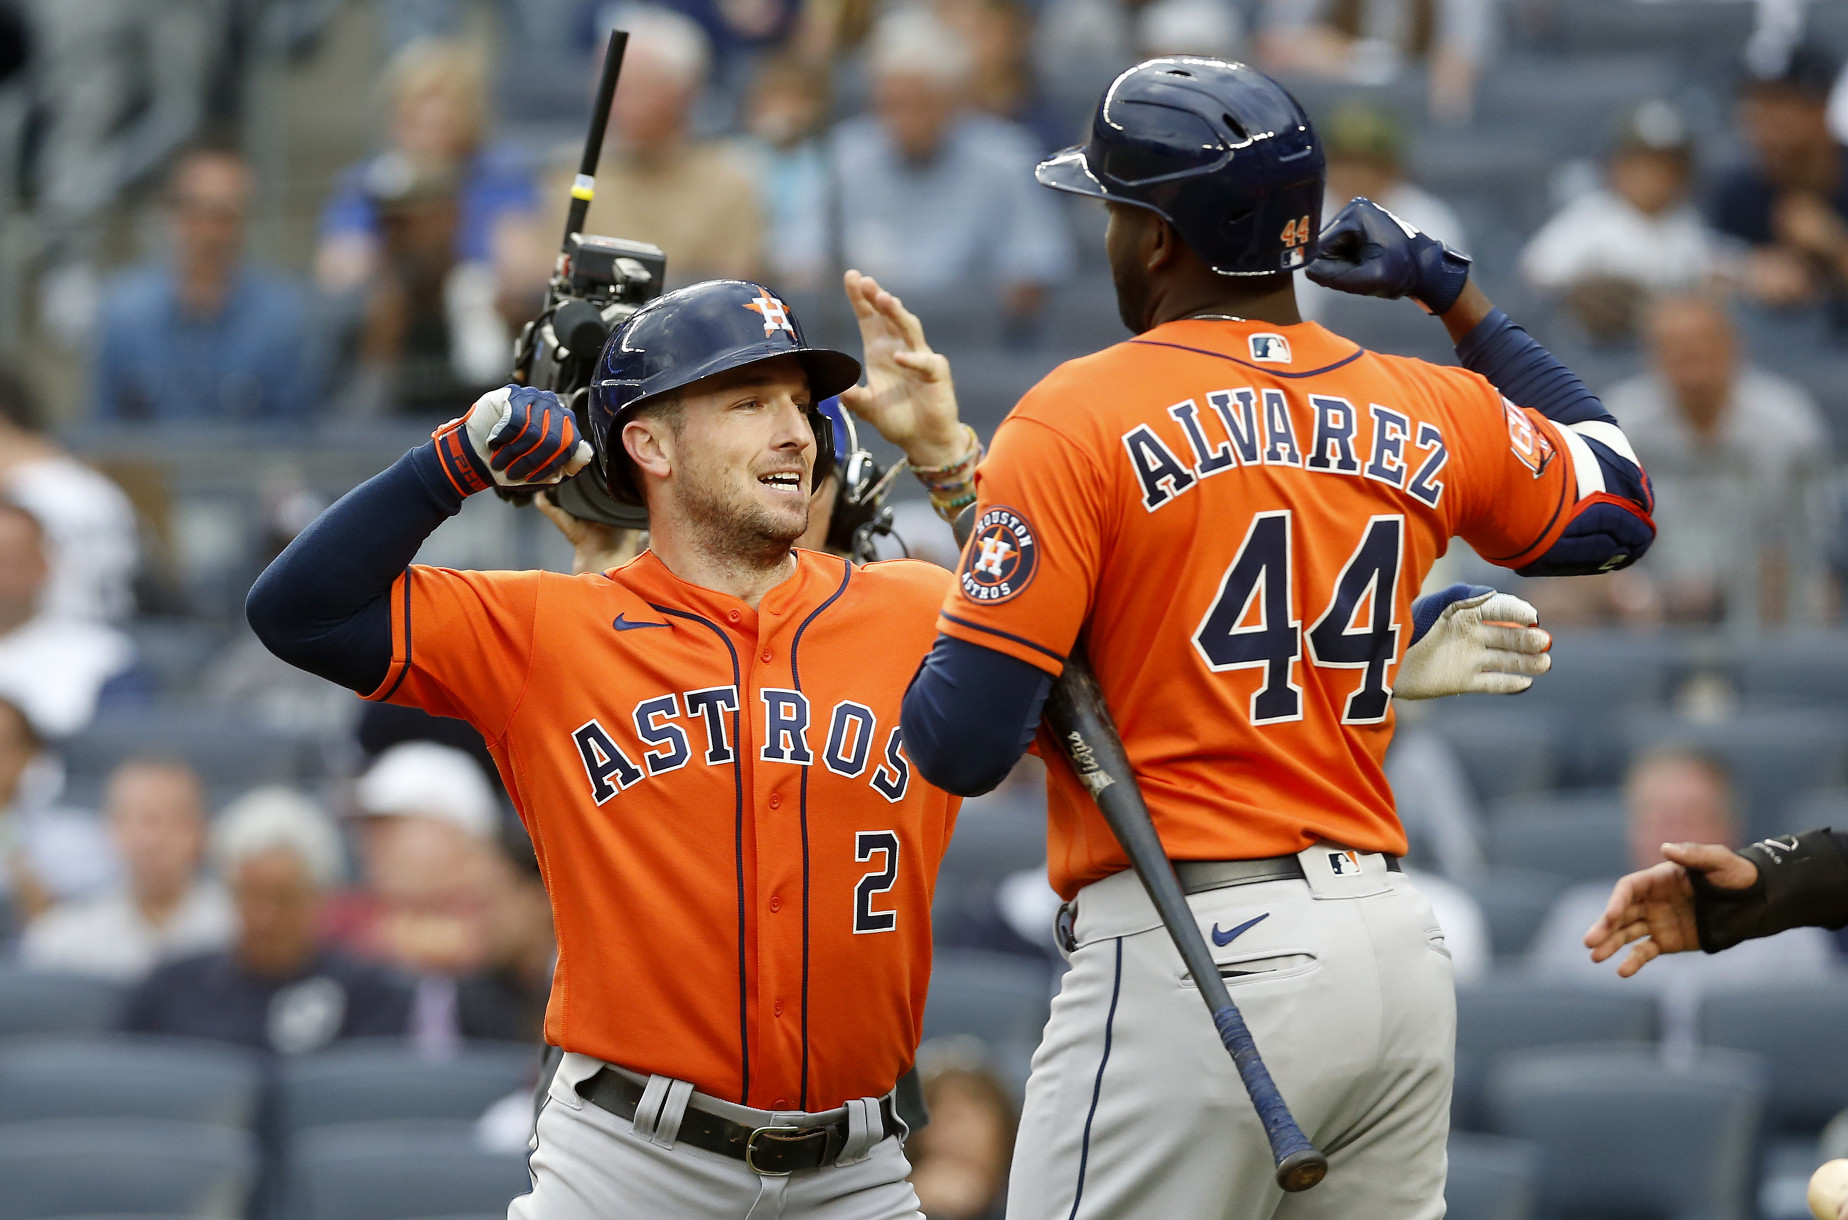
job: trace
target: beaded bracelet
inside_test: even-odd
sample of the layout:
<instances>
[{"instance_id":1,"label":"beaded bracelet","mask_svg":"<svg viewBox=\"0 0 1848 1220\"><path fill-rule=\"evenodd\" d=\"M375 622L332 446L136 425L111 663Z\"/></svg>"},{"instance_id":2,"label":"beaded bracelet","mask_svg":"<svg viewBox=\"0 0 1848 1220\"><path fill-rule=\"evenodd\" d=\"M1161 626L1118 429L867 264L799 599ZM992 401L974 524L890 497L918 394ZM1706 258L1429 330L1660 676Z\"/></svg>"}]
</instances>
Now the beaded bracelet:
<instances>
[{"instance_id":1,"label":"beaded bracelet","mask_svg":"<svg viewBox=\"0 0 1848 1220\"><path fill-rule=\"evenodd\" d=\"M925 488L933 508L942 519L953 523L956 516L976 499L973 485L974 471L984 453L979 437L969 425L963 424L963 430L969 437L970 448L966 456L954 463L936 467L910 466L913 472Z\"/></svg>"}]
</instances>

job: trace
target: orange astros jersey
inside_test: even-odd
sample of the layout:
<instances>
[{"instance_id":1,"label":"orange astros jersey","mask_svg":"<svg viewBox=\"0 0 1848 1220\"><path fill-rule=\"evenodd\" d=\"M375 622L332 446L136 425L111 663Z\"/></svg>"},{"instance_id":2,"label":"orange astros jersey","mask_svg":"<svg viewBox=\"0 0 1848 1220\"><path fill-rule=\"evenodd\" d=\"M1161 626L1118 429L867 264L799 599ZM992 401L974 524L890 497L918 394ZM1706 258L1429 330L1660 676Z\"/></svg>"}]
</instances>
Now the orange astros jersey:
<instances>
[{"instance_id":1,"label":"orange astros jersey","mask_svg":"<svg viewBox=\"0 0 1848 1220\"><path fill-rule=\"evenodd\" d=\"M1260 858L1297 852L1319 839L1401 855L1407 847L1381 763L1392 730L1391 679L1410 638L1410 601L1453 535L1496 563L1516 568L1546 550L1564 528L1577 492L1565 439L1540 415L1510 406L1476 373L1368 352L1318 326L1185 319L1057 369L1030 391L1002 424L977 475L977 523L938 622L941 631L1058 673L1081 633L1168 853L1175 859ZM1050 878L1061 895L1128 866L1110 831L1068 766L1051 768Z\"/></svg>"},{"instance_id":2,"label":"orange astros jersey","mask_svg":"<svg viewBox=\"0 0 1848 1220\"><path fill-rule=\"evenodd\" d=\"M951 577L932 565L902 560L855 569L833 556L799 551L796 575L764 596L760 608L677 579L651 551L610 573L472 572L413 566L392 588L393 666L373 697L467 720L484 736L532 841L553 909L559 953L545 1024L548 1042L641 1072L688 1080L706 1094L756 1108L822 1110L889 1090L914 1059L930 970L930 908L934 880L959 802L918 778L904 752L898 717L905 687L934 638L933 617Z\"/></svg>"}]
</instances>

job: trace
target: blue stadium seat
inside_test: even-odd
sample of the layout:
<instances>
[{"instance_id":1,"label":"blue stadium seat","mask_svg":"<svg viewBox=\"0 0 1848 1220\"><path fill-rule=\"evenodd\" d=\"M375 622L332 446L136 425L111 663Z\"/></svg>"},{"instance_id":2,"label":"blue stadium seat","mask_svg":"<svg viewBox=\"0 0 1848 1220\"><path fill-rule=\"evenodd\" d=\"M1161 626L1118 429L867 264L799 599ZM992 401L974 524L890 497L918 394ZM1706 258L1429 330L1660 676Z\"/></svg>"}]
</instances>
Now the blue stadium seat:
<instances>
[{"instance_id":1,"label":"blue stadium seat","mask_svg":"<svg viewBox=\"0 0 1848 1220\"><path fill-rule=\"evenodd\" d=\"M1453 1095L1453 1122L1463 1129L1481 1129L1486 1123L1483 1094L1489 1072L1499 1057L1512 1052L1577 1043L1650 1043L1657 1035L1657 1000L1652 994L1579 987L1507 972L1457 989L1456 1082Z\"/></svg>"},{"instance_id":2,"label":"blue stadium seat","mask_svg":"<svg viewBox=\"0 0 1848 1220\"><path fill-rule=\"evenodd\" d=\"M25 1034L75 1034L98 1033L108 1028L121 1001L122 987L112 982L81 975L31 970L0 964L0 1037Z\"/></svg>"},{"instance_id":3,"label":"blue stadium seat","mask_svg":"<svg viewBox=\"0 0 1848 1220\"><path fill-rule=\"evenodd\" d=\"M1550 792L1559 779L1565 751L1555 717L1547 707L1522 701L1493 702L1480 696L1439 701L1428 724L1450 744L1478 799L1489 803L1518 794Z\"/></svg>"},{"instance_id":4,"label":"blue stadium seat","mask_svg":"<svg viewBox=\"0 0 1848 1220\"><path fill-rule=\"evenodd\" d=\"M1652 1049L1590 1047L1517 1052L1504 1056L1490 1072L1486 1098L1496 1132L1535 1142L1541 1149L1538 1208L1542 1217L1662 1217L1666 1220L1747 1220L1753 1163L1753 1137L1765 1105L1765 1069L1761 1060L1737 1052L1707 1051L1684 1068L1668 1067Z\"/></svg>"},{"instance_id":5,"label":"blue stadium seat","mask_svg":"<svg viewBox=\"0 0 1848 1220\"><path fill-rule=\"evenodd\" d=\"M233 1220L241 1215L258 1158L252 1136L217 1126L149 1119L62 1119L0 1126L0 1220L47 1220L112 1213L139 1216L183 1215L196 1220Z\"/></svg>"},{"instance_id":6,"label":"blue stadium seat","mask_svg":"<svg viewBox=\"0 0 1848 1220\"><path fill-rule=\"evenodd\" d=\"M1563 156L1600 157L1625 110L1649 99L1671 95L1678 84L1675 60L1663 54L1609 53L1602 54L1575 56L1568 59L1516 57L1497 64L1480 82L1473 120L1479 130L1518 136Z\"/></svg>"},{"instance_id":7,"label":"blue stadium seat","mask_svg":"<svg viewBox=\"0 0 1848 1220\"><path fill-rule=\"evenodd\" d=\"M416 1217L480 1214L504 1215L508 1201L531 1190L525 1154L486 1151L475 1146L471 1124L436 1122L366 1122L318 1129L303 1133L291 1147L291 1192L296 1220L412 1220Z\"/></svg>"},{"instance_id":8,"label":"blue stadium seat","mask_svg":"<svg viewBox=\"0 0 1848 1220\"><path fill-rule=\"evenodd\" d=\"M1528 1220L1532 1216L1540 1150L1528 1142L1474 1133L1453 1132L1448 1141L1448 1178L1445 1189L1446 1220Z\"/></svg>"},{"instance_id":9,"label":"blue stadium seat","mask_svg":"<svg viewBox=\"0 0 1848 1220\"><path fill-rule=\"evenodd\" d=\"M1515 797L1497 803L1487 831L1488 858L1493 868L1546 872L1575 881L1595 880L1620 875L1628 869L1625 809L1621 792L1614 789L1593 789L1552 794Z\"/></svg>"},{"instance_id":10,"label":"blue stadium seat","mask_svg":"<svg viewBox=\"0 0 1848 1220\"><path fill-rule=\"evenodd\" d=\"M1493 952L1497 959L1512 959L1523 955L1543 919L1570 882L1550 874L1514 870L1492 870L1484 879L1467 883L1465 887L1476 900L1488 925Z\"/></svg>"},{"instance_id":11,"label":"blue stadium seat","mask_svg":"<svg viewBox=\"0 0 1848 1220\"><path fill-rule=\"evenodd\" d=\"M115 1035L92 1038L22 1039L0 1044L0 1123L59 1118L140 1118L176 1120L239 1129L249 1128L255 1117L261 1080L261 1062L253 1051L222 1043L152 1036Z\"/></svg>"},{"instance_id":12,"label":"blue stadium seat","mask_svg":"<svg viewBox=\"0 0 1848 1220\"><path fill-rule=\"evenodd\" d=\"M1733 658L1738 689L1749 706L1772 708L1786 706L1848 708L1848 632L1790 632L1767 637L1737 649Z\"/></svg>"},{"instance_id":13,"label":"blue stadium seat","mask_svg":"<svg viewBox=\"0 0 1848 1220\"><path fill-rule=\"evenodd\" d=\"M1756 985L1709 992L1702 997L1696 1025L1703 1044L1752 1052L1768 1062L1770 1087L1767 1122L1780 1132L1814 1136L1832 1117L1848 1107L1848 1051L1844 1050L1844 1032L1848 1032L1848 982L1795 982L1782 986Z\"/></svg>"},{"instance_id":14,"label":"blue stadium seat","mask_svg":"<svg viewBox=\"0 0 1848 1220\"><path fill-rule=\"evenodd\" d=\"M1768 833L1791 833L1824 827L1828 827L1848 831L1848 788L1828 787L1808 791L1796 797L1786 809L1780 826Z\"/></svg>"},{"instance_id":15,"label":"blue stadium seat","mask_svg":"<svg viewBox=\"0 0 1848 1220\"><path fill-rule=\"evenodd\" d=\"M63 753L67 768L76 776L104 776L124 758L138 754L154 754L182 758L215 784L247 788L267 783L290 783L308 772L309 761L303 741L252 722L249 718L218 709L167 705L104 715L67 741Z\"/></svg>"},{"instance_id":16,"label":"blue stadium seat","mask_svg":"<svg viewBox=\"0 0 1848 1220\"><path fill-rule=\"evenodd\" d=\"M395 1038L347 1042L313 1054L282 1061L278 1071L278 1120L285 1135L323 1126L394 1120L474 1120L495 1101L532 1085L538 1069L538 1049L521 1044L470 1043L454 1059L430 1060L416 1056L406 1043Z\"/></svg>"},{"instance_id":17,"label":"blue stadium seat","mask_svg":"<svg viewBox=\"0 0 1848 1220\"><path fill-rule=\"evenodd\" d=\"M973 1035L992 1045L1037 1043L1050 1009L1050 980L1047 968L1027 958L972 950L938 952L935 956L930 990L922 1028L926 1039L956 1035Z\"/></svg>"},{"instance_id":18,"label":"blue stadium seat","mask_svg":"<svg viewBox=\"0 0 1848 1220\"><path fill-rule=\"evenodd\" d=\"M1632 51L1664 51L1701 64L1729 66L1738 57L1755 25L1754 0L1661 0L1655 3L1636 3L1629 0L1550 0L1548 4L1532 6L1540 11L1536 31L1545 45L1567 53L1562 62L1581 56L1607 53L1614 47Z\"/></svg>"},{"instance_id":19,"label":"blue stadium seat","mask_svg":"<svg viewBox=\"0 0 1848 1220\"><path fill-rule=\"evenodd\" d=\"M1790 804L1803 792L1837 783L1848 776L1848 716L1809 710L1751 712L1719 723L1693 725L1663 717L1638 718L1624 735L1634 750L1657 744L1678 744L1700 749L1721 759L1728 767L1741 798L1741 811L1752 838L1782 830Z\"/></svg>"},{"instance_id":20,"label":"blue stadium seat","mask_svg":"<svg viewBox=\"0 0 1848 1220\"><path fill-rule=\"evenodd\" d=\"M1404 300L1387 300L1344 294L1321 294L1320 323L1330 330L1370 350L1384 354L1415 357L1444 365L1456 365L1456 356L1444 329L1418 307Z\"/></svg>"}]
</instances>

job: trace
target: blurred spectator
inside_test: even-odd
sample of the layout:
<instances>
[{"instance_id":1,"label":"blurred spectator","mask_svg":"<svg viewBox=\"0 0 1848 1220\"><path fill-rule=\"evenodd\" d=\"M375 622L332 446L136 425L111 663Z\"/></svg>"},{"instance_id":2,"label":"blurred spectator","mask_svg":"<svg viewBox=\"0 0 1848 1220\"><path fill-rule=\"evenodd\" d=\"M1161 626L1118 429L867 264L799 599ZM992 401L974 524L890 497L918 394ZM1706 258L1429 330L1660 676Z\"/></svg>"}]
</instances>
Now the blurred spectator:
<instances>
[{"instance_id":1,"label":"blurred spectator","mask_svg":"<svg viewBox=\"0 0 1848 1220\"><path fill-rule=\"evenodd\" d=\"M510 374L512 334L497 306L496 271L486 262L458 260L458 232L463 206L459 182L449 168L420 164L393 152L368 164L363 190L377 214L379 242L371 276L361 289L354 345L355 378L343 396L348 413L370 416L391 411L417 415L449 415Z\"/></svg>"},{"instance_id":2,"label":"blurred spectator","mask_svg":"<svg viewBox=\"0 0 1848 1220\"><path fill-rule=\"evenodd\" d=\"M1329 166L1324 205L1324 223L1356 196L1370 198L1418 229L1463 252L1470 247L1461 221L1450 204L1409 180L1405 171L1406 126L1390 113L1356 102L1340 106L1320 129ZM1301 274L1296 275L1299 305L1305 318L1319 319L1342 294L1314 283Z\"/></svg>"},{"instance_id":3,"label":"blurred spectator","mask_svg":"<svg viewBox=\"0 0 1848 1220\"><path fill-rule=\"evenodd\" d=\"M248 167L234 150L199 147L179 158L165 188L171 254L118 275L104 289L95 360L95 412L100 419L131 422L222 421L302 421L318 406L319 369L307 298L292 280L244 261L245 218L253 183Z\"/></svg>"},{"instance_id":4,"label":"blurred spectator","mask_svg":"<svg viewBox=\"0 0 1848 1220\"><path fill-rule=\"evenodd\" d=\"M537 192L519 151L487 141L488 104L485 66L480 55L453 41L421 41L401 50L386 69L385 91L388 98L387 151L346 171L323 212L315 271L317 282L329 293L345 294L369 282L389 256L383 205L396 195L379 189L380 176L400 182L426 176L453 182L455 215L449 233L454 262L507 269L519 266L535 237Z\"/></svg>"},{"instance_id":5,"label":"blurred spectator","mask_svg":"<svg viewBox=\"0 0 1848 1220\"><path fill-rule=\"evenodd\" d=\"M1848 312L1839 308L1848 274L1848 153L1832 134L1827 121L1827 101L1835 76L1835 63L1824 51L1800 45L1789 54L1775 74L1753 74L1740 95L1738 115L1751 159L1719 180L1710 205L1715 228L1751 246L1742 270L1743 289L1756 301L1769 307L1791 307L1831 300L1837 302L1838 326L1848 322Z\"/></svg>"},{"instance_id":6,"label":"blurred spectator","mask_svg":"<svg viewBox=\"0 0 1848 1220\"><path fill-rule=\"evenodd\" d=\"M1034 24L1034 11L1019 0L937 0L936 14L969 48L972 64L969 80L971 102L978 112L1012 122L1033 133L1041 153L1049 153L1085 138L1085 125L1073 125L1050 104L1038 88L1030 57ZM1171 10L1179 5L1219 7L1219 0L1159 0L1150 7Z\"/></svg>"},{"instance_id":7,"label":"blurred spectator","mask_svg":"<svg viewBox=\"0 0 1848 1220\"><path fill-rule=\"evenodd\" d=\"M1723 303L1706 295L1664 298L1648 312L1645 331L1653 371L1616 385L1603 396L1650 473L1657 498L1657 518L1671 523L1638 570L1654 582L1668 621L1766 623L1816 620L1827 603L1824 566L1826 526L1820 502L1830 443L1817 406L1802 387L1742 361L1737 335Z\"/></svg>"},{"instance_id":8,"label":"blurred spectator","mask_svg":"<svg viewBox=\"0 0 1848 1220\"><path fill-rule=\"evenodd\" d=\"M233 919L230 901L221 885L200 875L207 815L199 777L184 763L139 758L119 765L109 779L103 813L126 876L122 885L94 898L57 904L29 925L21 945L22 959L32 967L104 976L124 982L138 980L162 960L224 947L231 938Z\"/></svg>"},{"instance_id":9,"label":"blurred spectator","mask_svg":"<svg viewBox=\"0 0 1848 1220\"><path fill-rule=\"evenodd\" d=\"M405 742L384 751L355 787L364 875L362 890L337 904L331 925L353 951L393 964L417 977L410 1032L422 1050L441 1055L465 1038L537 1040L550 983L551 946L549 909L537 884L520 877L497 843L499 808L488 782L469 754L430 742Z\"/></svg>"},{"instance_id":10,"label":"blurred spectator","mask_svg":"<svg viewBox=\"0 0 1848 1220\"><path fill-rule=\"evenodd\" d=\"M1099 96L1117 74L1142 58L1168 54L1193 54L1245 59L1246 28L1240 12L1250 6L1237 0L1049 0L1037 6L1038 18L1030 40L1032 63L1056 111L1078 121L1075 130L1058 135L1061 146L1084 141Z\"/></svg>"},{"instance_id":11,"label":"blurred spectator","mask_svg":"<svg viewBox=\"0 0 1848 1220\"><path fill-rule=\"evenodd\" d=\"M934 1220L993 1220L1001 1215L1018 1116L1008 1089L980 1059L979 1044L967 1045L959 1038L948 1044L932 1043L921 1049L923 1090L931 1122L907 1141L906 1152L913 1166L911 1178L923 1212Z\"/></svg>"},{"instance_id":12,"label":"blurred spectator","mask_svg":"<svg viewBox=\"0 0 1848 1220\"><path fill-rule=\"evenodd\" d=\"M1715 242L1689 195L1693 166L1692 140L1683 116L1666 101L1652 100L1635 109L1626 120L1606 164L1606 185L1579 196L1541 227L1524 250L1520 267L1528 282L1544 292L1561 296L1592 339L1600 341L1626 340L1635 336L1649 294L1698 289L1717 272Z\"/></svg>"},{"instance_id":13,"label":"blurred spectator","mask_svg":"<svg viewBox=\"0 0 1848 1220\"><path fill-rule=\"evenodd\" d=\"M1623 862L1612 860L1612 878L1575 885L1560 896L1535 935L1528 952L1532 968L1562 980L1654 987L1662 995L1664 1043L1681 1049L1692 1045L1694 1016L1701 991L1720 985L1822 979L1834 970L1834 954L1829 933L1816 928L1801 928L1745 944L1723 955L1684 954L1660 958L1635 979L1617 979L1617 957L1601 964L1591 962L1582 937L1604 910ZM1730 776L1719 761L1689 749L1667 745L1646 752L1632 763L1625 783L1629 868L1644 868L1660 861L1660 846L1666 842L1739 844L1741 824ZM1652 979L1649 972L1668 966Z\"/></svg>"},{"instance_id":14,"label":"blurred spectator","mask_svg":"<svg viewBox=\"0 0 1848 1220\"><path fill-rule=\"evenodd\" d=\"M40 735L63 738L85 726L93 717L106 685L130 671L134 653L130 639L112 627L50 612L45 603L52 571L47 534L36 516L16 504L0 500L0 688L23 707Z\"/></svg>"},{"instance_id":15,"label":"blurred spectator","mask_svg":"<svg viewBox=\"0 0 1848 1220\"><path fill-rule=\"evenodd\" d=\"M653 243L667 251L670 282L684 284L710 278L755 278L761 275L763 230L758 183L753 180L748 159L732 144L694 140L691 131L691 113L710 76L711 46L699 24L679 12L649 5L622 5L612 9L611 20L631 33L611 114L611 144L606 146L585 231ZM559 204L547 214L564 214L572 173L560 173L550 194Z\"/></svg>"},{"instance_id":16,"label":"blurred spectator","mask_svg":"<svg viewBox=\"0 0 1848 1220\"><path fill-rule=\"evenodd\" d=\"M1459 216L1447 202L1409 180L1406 173L1406 126L1396 115L1359 103L1347 103L1338 108L1321 129L1328 165L1328 174L1324 210L1329 218L1355 197L1367 197L1417 228L1456 249L1467 251L1470 244Z\"/></svg>"},{"instance_id":17,"label":"blurred spectator","mask_svg":"<svg viewBox=\"0 0 1848 1220\"><path fill-rule=\"evenodd\" d=\"M317 927L325 896L339 878L341 849L338 832L314 803L291 789L270 787L248 793L226 810L213 834L213 857L231 892L236 914L234 941L229 950L183 959L159 967L129 995L120 1023L123 1030L216 1039L291 1055L316 1050L339 1038L403 1034L410 1012L410 989L387 968L355 960L321 945Z\"/></svg>"},{"instance_id":18,"label":"blurred spectator","mask_svg":"<svg viewBox=\"0 0 1848 1220\"><path fill-rule=\"evenodd\" d=\"M1260 59L1268 71L1309 73L1364 84L1384 84L1394 79L1411 64L1424 60L1428 66L1428 104L1432 117L1454 122L1467 121L1473 110L1475 82L1490 51L1494 33L1493 0L1269 0L1259 35Z\"/></svg>"},{"instance_id":19,"label":"blurred spectator","mask_svg":"<svg viewBox=\"0 0 1848 1220\"><path fill-rule=\"evenodd\" d=\"M57 617L110 621L120 620L133 609L132 581L138 560L138 526L134 507L114 481L73 458L46 434L38 402L16 370L0 366L0 493L35 516L45 530L51 567L48 585L41 596L45 612Z\"/></svg>"},{"instance_id":20,"label":"blurred spectator","mask_svg":"<svg viewBox=\"0 0 1848 1220\"><path fill-rule=\"evenodd\" d=\"M1061 216L1050 195L1035 185L1031 171L1039 156L1035 137L1016 124L966 110L972 61L968 48L927 11L904 8L881 20L870 45L876 113L841 124L835 134L835 160L841 184L842 250L849 265L861 268L894 292L948 295L986 288L998 293L1011 313L1025 318L1037 311L1046 286L1065 277L1072 254Z\"/></svg>"},{"instance_id":21,"label":"blurred spectator","mask_svg":"<svg viewBox=\"0 0 1848 1220\"><path fill-rule=\"evenodd\" d=\"M95 818L56 805L63 785L62 766L17 700L0 695L0 941L59 901L74 900L97 892L114 881L116 861L108 839Z\"/></svg>"},{"instance_id":22,"label":"blurred spectator","mask_svg":"<svg viewBox=\"0 0 1848 1220\"><path fill-rule=\"evenodd\" d=\"M747 135L741 147L753 163L749 176L760 185L765 233L763 263L772 282L782 291L814 291L822 288L821 279L831 271L831 252L824 248L830 225L815 223L828 206L829 172L823 142L829 99L827 74L790 55L765 58L754 74L743 109Z\"/></svg>"}]
</instances>

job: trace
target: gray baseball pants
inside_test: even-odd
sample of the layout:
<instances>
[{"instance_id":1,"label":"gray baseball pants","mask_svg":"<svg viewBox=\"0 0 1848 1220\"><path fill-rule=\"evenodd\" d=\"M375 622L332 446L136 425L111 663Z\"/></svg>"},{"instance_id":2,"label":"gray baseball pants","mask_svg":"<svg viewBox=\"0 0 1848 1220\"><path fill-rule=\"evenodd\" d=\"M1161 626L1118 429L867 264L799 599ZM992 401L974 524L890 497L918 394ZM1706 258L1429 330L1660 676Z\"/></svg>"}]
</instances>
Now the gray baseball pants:
<instances>
[{"instance_id":1,"label":"gray baseball pants","mask_svg":"<svg viewBox=\"0 0 1848 1220\"><path fill-rule=\"evenodd\" d=\"M910 1168L897 1138L882 1136L876 1099L863 1099L839 1110L817 1114L758 1111L699 1095L699 1108L754 1127L786 1123L806 1125L835 1121L852 1111L852 1133L840 1160L830 1167L783 1176L761 1175L739 1161L677 1143L674 1134L695 1091L687 1083L654 1076L635 1120L620 1118L582 1099L575 1087L605 1065L587 1056L566 1052L556 1071L537 1121L530 1164L533 1190L510 1203L508 1220L662 1220L924 1220L908 1177Z\"/></svg>"},{"instance_id":2,"label":"gray baseball pants","mask_svg":"<svg viewBox=\"0 0 1848 1220\"><path fill-rule=\"evenodd\" d=\"M1430 907L1403 875L1387 872L1385 858L1323 845L1300 853L1308 877L1205 891L1189 902L1232 994L1292 1114L1331 1162L1327 1179L1306 1193L1286 1195L1277 1187L1264 1131L1178 953L1133 872L1121 873L1086 887L1076 898L1075 951L1032 1066L1009 1186L1007 1220L1437 1220L1443 1216L1456 1006L1450 961Z\"/></svg>"}]
</instances>

